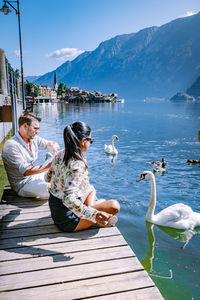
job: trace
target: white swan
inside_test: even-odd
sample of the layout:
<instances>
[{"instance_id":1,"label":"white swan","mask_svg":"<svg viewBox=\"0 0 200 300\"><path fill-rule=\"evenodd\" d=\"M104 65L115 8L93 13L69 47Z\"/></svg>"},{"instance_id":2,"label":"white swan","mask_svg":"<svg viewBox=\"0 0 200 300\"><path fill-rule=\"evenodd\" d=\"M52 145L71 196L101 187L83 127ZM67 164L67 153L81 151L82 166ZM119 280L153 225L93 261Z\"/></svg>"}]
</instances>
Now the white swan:
<instances>
[{"instance_id":1,"label":"white swan","mask_svg":"<svg viewBox=\"0 0 200 300\"><path fill-rule=\"evenodd\" d=\"M137 181L139 181L143 179L147 179L150 181L151 185L151 197L149 207L146 216L146 220L152 223L157 225L175 228L180 229L192 229L192 231L195 227L200 226L200 213L193 212L191 208L188 206L181 203L178 203L170 206L166 208L157 214L156 215L154 214L156 205L156 186L155 177L153 173L149 171L145 171L141 176Z\"/></svg>"},{"instance_id":2,"label":"white swan","mask_svg":"<svg viewBox=\"0 0 200 300\"><path fill-rule=\"evenodd\" d=\"M114 140L117 139L115 140L119 141L119 139L117 135L113 135L111 141L111 145L106 145L106 143L104 147L105 153L106 153L110 155L117 155L118 153L118 152L114 145Z\"/></svg>"}]
</instances>

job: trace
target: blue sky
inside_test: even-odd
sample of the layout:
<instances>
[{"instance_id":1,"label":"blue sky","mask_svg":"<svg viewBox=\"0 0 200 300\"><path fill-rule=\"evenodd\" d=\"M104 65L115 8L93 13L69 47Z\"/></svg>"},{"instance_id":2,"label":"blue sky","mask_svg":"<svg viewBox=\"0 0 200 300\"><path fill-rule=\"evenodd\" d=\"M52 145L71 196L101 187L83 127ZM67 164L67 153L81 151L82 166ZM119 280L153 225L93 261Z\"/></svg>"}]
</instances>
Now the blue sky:
<instances>
[{"instance_id":1,"label":"blue sky","mask_svg":"<svg viewBox=\"0 0 200 300\"><path fill-rule=\"evenodd\" d=\"M102 42L120 34L136 32L144 28L152 26L159 26L177 18L196 13L200 11L200 0L95 0L59 0L55 1L49 0L19 0L20 4L23 57L24 75L41 75L55 69L67 60L71 60L83 51L89 51L93 50ZM1 30L0 39L0 48L3 48L12 67L20 69L18 23L17 16L14 11L7 15L0 13L0 26ZM0 9L3 5L3 1L0 0Z\"/></svg>"}]
</instances>

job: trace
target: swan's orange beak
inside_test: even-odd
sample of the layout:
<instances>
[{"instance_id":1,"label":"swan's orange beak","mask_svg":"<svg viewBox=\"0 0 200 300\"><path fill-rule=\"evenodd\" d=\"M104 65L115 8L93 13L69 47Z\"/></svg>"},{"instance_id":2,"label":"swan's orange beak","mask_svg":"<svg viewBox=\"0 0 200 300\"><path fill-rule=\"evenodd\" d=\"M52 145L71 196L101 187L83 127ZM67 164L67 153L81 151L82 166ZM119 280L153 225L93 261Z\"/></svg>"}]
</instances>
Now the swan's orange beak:
<instances>
[{"instance_id":1,"label":"swan's orange beak","mask_svg":"<svg viewBox=\"0 0 200 300\"><path fill-rule=\"evenodd\" d=\"M139 178L135 181L138 182L144 179L145 179L145 175L143 174L141 174L140 178Z\"/></svg>"}]
</instances>

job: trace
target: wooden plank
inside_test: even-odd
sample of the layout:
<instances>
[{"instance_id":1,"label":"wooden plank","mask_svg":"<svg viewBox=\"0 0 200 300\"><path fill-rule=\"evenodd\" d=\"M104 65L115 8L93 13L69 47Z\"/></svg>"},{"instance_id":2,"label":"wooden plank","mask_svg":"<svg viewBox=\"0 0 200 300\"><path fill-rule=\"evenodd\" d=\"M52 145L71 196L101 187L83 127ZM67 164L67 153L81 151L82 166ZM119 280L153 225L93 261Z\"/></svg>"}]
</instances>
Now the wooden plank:
<instances>
[{"instance_id":1,"label":"wooden plank","mask_svg":"<svg viewBox=\"0 0 200 300\"><path fill-rule=\"evenodd\" d=\"M0 223L0 232L3 232L5 230L13 230L25 228L30 227L36 227L40 226L53 225L54 223L51 217L52 216L47 216L49 217L45 217L38 219L34 220L34 223L33 220L28 220L8 222L4 222Z\"/></svg>"},{"instance_id":2,"label":"wooden plank","mask_svg":"<svg viewBox=\"0 0 200 300\"><path fill-rule=\"evenodd\" d=\"M39 234L35 236L30 236L7 239L0 240L0 249L6 249L20 247L28 246L32 246L55 243L65 242L69 242L69 241L86 239L104 237L112 236L116 235L120 235L120 233L116 227L110 227L105 230L102 228L93 228L86 230L88 231L82 231L73 233L57 232L59 233L47 234L41 235Z\"/></svg>"},{"instance_id":3,"label":"wooden plank","mask_svg":"<svg viewBox=\"0 0 200 300\"><path fill-rule=\"evenodd\" d=\"M1 267L0 271L1 275L20 273L30 271L41 270L60 267L65 266L69 266L94 262L106 260L106 261L114 259L118 259L128 257L134 257L135 255L129 246L121 246L117 247L101 249L94 249L86 251L55 255L42 257L30 258L25 260L21 260L9 261L1 262Z\"/></svg>"},{"instance_id":4,"label":"wooden plank","mask_svg":"<svg viewBox=\"0 0 200 300\"><path fill-rule=\"evenodd\" d=\"M10 205L7 207L4 206L2 209L0 205L0 216L3 217L7 215L12 215L10 214L17 215L15 214L19 215L21 212L21 214L32 213L36 214L36 213L45 211L49 211L49 207L45 205L42 206L32 207L20 208L19 206L10 206Z\"/></svg>"},{"instance_id":5,"label":"wooden plank","mask_svg":"<svg viewBox=\"0 0 200 300\"><path fill-rule=\"evenodd\" d=\"M28 205L35 204L40 204L40 205L44 203L48 203L48 199L44 199L28 198L20 197L15 194L12 193L7 195L5 193L5 189L0 203L0 204L4 205L9 204L30 204Z\"/></svg>"},{"instance_id":6,"label":"wooden plank","mask_svg":"<svg viewBox=\"0 0 200 300\"><path fill-rule=\"evenodd\" d=\"M6 206L8 208L12 208L13 206L23 208L30 207L47 206L48 206L48 200L43 201L43 200L41 201L37 200L33 200L27 199L27 201L22 200L24 199L19 199L16 201L10 201L2 202L1 204L2 206Z\"/></svg>"},{"instance_id":7,"label":"wooden plank","mask_svg":"<svg viewBox=\"0 0 200 300\"><path fill-rule=\"evenodd\" d=\"M115 294L111 294L104 296L97 297L93 297L93 299L98 300L109 300L113 299L118 300L155 300L164 299L159 291L156 287L148 287L146 288L142 288L126 292L127 291ZM87 298L81 298L81 297L78 299L89 299ZM74 299L73 296L69 299ZM49 298L49 300L50 300L53 298ZM58 299L56 300L59 300L59 296Z\"/></svg>"},{"instance_id":8,"label":"wooden plank","mask_svg":"<svg viewBox=\"0 0 200 300\"><path fill-rule=\"evenodd\" d=\"M41 226L35 227L33 226L34 222L34 220L29 224L30 226L27 228L21 228L9 230L6 229L1 232L0 233L0 239L12 238L16 237L35 236L39 233L40 234L45 234L59 232L61 231L54 225ZM32 226L30 225L32 224Z\"/></svg>"},{"instance_id":9,"label":"wooden plank","mask_svg":"<svg viewBox=\"0 0 200 300\"><path fill-rule=\"evenodd\" d=\"M20 198L13 195L8 191L5 204L0 205L0 214L1 218L0 229L0 249L1 273L0 290L5 292L0 293L0 298L5 300L32 299L57 300L62 299L85 299L89 298L102 299L163 299L155 285L144 269L131 249L127 244L117 227L103 228L91 228L84 231L73 233L60 232L51 219L48 205L48 201L39 201L31 199Z\"/></svg>"},{"instance_id":10,"label":"wooden plank","mask_svg":"<svg viewBox=\"0 0 200 300\"><path fill-rule=\"evenodd\" d=\"M51 217L50 211L48 209L47 211L43 211L27 213L22 213L19 211L14 214L9 214L5 216L4 215L1 221L1 224L6 223L12 225L12 222L26 221L30 221L39 219L49 217Z\"/></svg>"},{"instance_id":11,"label":"wooden plank","mask_svg":"<svg viewBox=\"0 0 200 300\"><path fill-rule=\"evenodd\" d=\"M136 257L132 257L130 258L126 258L114 260L89 263L87 265L83 264L73 266L54 268L52 273L52 269L48 269L39 271L22 273L4 276L4 275L1 276L0 287L0 291L5 291L40 286L71 281L88 279L90 278L103 276L123 273L142 270L143 269L141 265Z\"/></svg>"},{"instance_id":12,"label":"wooden plank","mask_svg":"<svg viewBox=\"0 0 200 300\"><path fill-rule=\"evenodd\" d=\"M0 202L0 206L13 206L26 207L30 206L31 208L32 206L35 207L45 205L49 206L48 205L48 199L44 200L39 200L27 198L10 197L5 200L3 200Z\"/></svg>"},{"instance_id":13,"label":"wooden plank","mask_svg":"<svg viewBox=\"0 0 200 300\"><path fill-rule=\"evenodd\" d=\"M34 225L36 221L33 221L28 224L30 225L24 228L19 228L5 229L4 230L0 232L0 239L6 239L18 237L36 236L40 234L44 235L47 234L61 232L57 227L56 225L51 225L41 226L37 226L37 228L33 228L35 227ZM99 229L97 226L96 229ZM65 234L69 234L67 233L65 232Z\"/></svg>"},{"instance_id":14,"label":"wooden plank","mask_svg":"<svg viewBox=\"0 0 200 300\"><path fill-rule=\"evenodd\" d=\"M1 300L20 300L29 299L52 300L61 300L65 299L69 300L74 299L87 299L87 297L94 297L94 299L125 299L138 299L145 300L162 299L159 292L155 287L153 283L144 270L139 272L134 272L109 276L95 278L65 283L46 286L13 291L11 292L1 294ZM105 295L100 297L99 295Z\"/></svg>"},{"instance_id":15,"label":"wooden plank","mask_svg":"<svg viewBox=\"0 0 200 300\"><path fill-rule=\"evenodd\" d=\"M1 250L0 255L0 261L4 261L29 258L33 256L35 257L42 256L48 256L58 254L71 253L79 251L85 251L93 249L100 249L118 246L127 245L127 243L122 236L118 236L104 237L100 238L81 240L73 241L69 242L57 243L51 244L25 247L17 248L13 248L5 250Z\"/></svg>"},{"instance_id":16,"label":"wooden plank","mask_svg":"<svg viewBox=\"0 0 200 300\"><path fill-rule=\"evenodd\" d=\"M36 211L29 213L23 213L17 210L15 214L9 214L3 218L2 217L1 224L4 224L5 222L5 226L8 225L7 227L9 227L13 225L11 224L15 225L17 224L16 222L20 223L20 221L26 221L38 219L49 217L51 217L50 212L49 210L45 210L47 211L43 211L35 212Z\"/></svg>"},{"instance_id":17,"label":"wooden plank","mask_svg":"<svg viewBox=\"0 0 200 300\"><path fill-rule=\"evenodd\" d=\"M5 211L8 212L12 212L12 210L16 210L17 209L23 212L29 211L31 212L37 210L39 211L41 209L46 210L44 209L49 210L49 206L47 202L45 203L40 203L42 204L37 203L30 205L32 204L28 204L25 206L24 207L23 203L9 204L1 204L0 207L0 211L1 213Z\"/></svg>"}]
</instances>

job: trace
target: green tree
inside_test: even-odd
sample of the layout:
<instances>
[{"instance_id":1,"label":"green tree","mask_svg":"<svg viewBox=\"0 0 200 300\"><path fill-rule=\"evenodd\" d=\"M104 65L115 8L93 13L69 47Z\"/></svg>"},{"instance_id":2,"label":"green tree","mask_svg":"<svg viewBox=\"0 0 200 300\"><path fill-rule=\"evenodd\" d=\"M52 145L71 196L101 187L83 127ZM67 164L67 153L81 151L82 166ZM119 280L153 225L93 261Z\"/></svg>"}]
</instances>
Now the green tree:
<instances>
[{"instance_id":1,"label":"green tree","mask_svg":"<svg viewBox=\"0 0 200 300\"><path fill-rule=\"evenodd\" d=\"M18 78L20 77L20 74L18 69L16 69L15 72L15 77Z\"/></svg>"},{"instance_id":2,"label":"green tree","mask_svg":"<svg viewBox=\"0 0 200 300\"><path fill-rule=\"evenodd\" d=\"M37 86L32 83L27 82L26 85L26 95L29 96L33 96L33 88L34 90L34 97L37 97L39 95L39 91Z\"/></svg>"},{"instance_id":3,"label":"green tree","mask_svg":"<svg viewBox=\"0 0 200 300\"><path fill-rule=\"evenodd\" d=\"M62 95L62 93L63 93L67 90L67 86L62 82L61 82L58 87L58 92L57 90L58 95Z\"/></svg>"}]
</instances>

